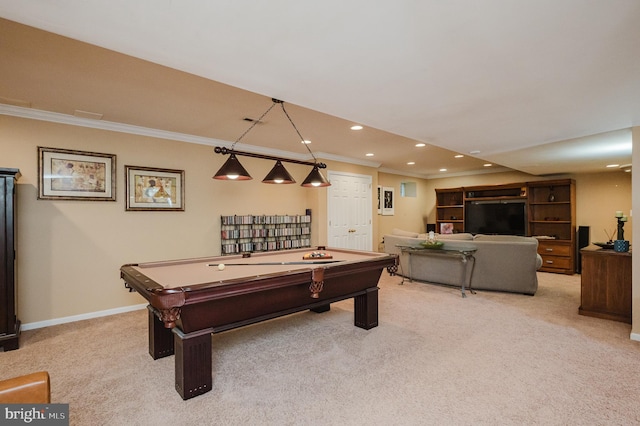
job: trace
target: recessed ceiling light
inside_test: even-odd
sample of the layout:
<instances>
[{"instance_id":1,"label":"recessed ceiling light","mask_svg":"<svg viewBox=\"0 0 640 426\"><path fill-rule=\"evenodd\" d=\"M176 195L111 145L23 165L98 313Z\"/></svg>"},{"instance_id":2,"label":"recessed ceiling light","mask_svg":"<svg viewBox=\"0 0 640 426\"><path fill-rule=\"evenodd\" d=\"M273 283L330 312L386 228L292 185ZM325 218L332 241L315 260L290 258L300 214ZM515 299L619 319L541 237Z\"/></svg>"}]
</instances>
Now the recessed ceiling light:
<instances>
[{"instance_id":1,"label":"recessed ceiling light","mask_svg":"<svg viewBox=\"0 0 640 426\"><path fill-rule=\"evenodd\" d=\"M465 156L461 154L458 154L453 157L455 158L462 158Z\"/></svg>"},{"instance_id":2,"label":"recessed ceiling light","mask_svg":"<svg viewBox=\"0 0 640 426\"><path fill-rule=\"evenodd\" d=\"M609 168L619 167L619 164L610 164L605 167Z\"/></svg>"},{"instance_id":3,"label":"recessed ceiling light","mask_svg":"<svg viewBox=\"0 0 640 426\"><path fill-rule=\"evenodd\" d=\"M486 167L490 167L493 165L490 163L486 163L482 166Z\"/></svg>"},{"instance_id":4,"label":"recessed ceiling light","mask_svg":"<svg viewBox=\"0 0 640 426\"><path fill-rule=\"evenodd\" d=\"M424 143L418 143L414 146L419 147L424 147L427 145Z\"/></svg>"},{"instance_id":5,"label":"recessed ceiling light","mask_svg":"<svg viewBox=\"0 0 640 426\"><path fill-rule=\"evenodd\" d=\"M359 125L353 125L352 127L351 125L351 130L362 130L363 128L363 126Z\"/></svg>"},{"instance_id":6,"label":"recessed ceiling light","mask_svg":"<svg viewBox=\"0 0 640 426\"><path fill-rule=\"evenodd\" d=\"M411 161L412 162L407 162L407 165L415 165L415 162Z\"/></svg>"},{"instance_id":7,"label":"recessed ceiling light","mask_svg":"<svg viewBox=\"0 0 640 426\"><path fill-rule=\"evenodd\" d=\"M476 155L480 153L482 151L478 150L473 150L469 152L472 155Z\"/></svg>"},{"instance_id":8,"label":"recessed ceiling light","mask_svg":"<svg viewBox=\"0 0 640 426\"><path fill-rule=\"evenodd\" d=\"M368 153L367 152L366 156L370 157L375 155L372 153Z\"/></svg>"},{"instance_id":9,"label":"recessed ceiling light","mask_svg":"<svg viewBox=\"0 0 640 426\"><path fill-rule=\"evenodd\" d=\"M304 144L309 144L312 142L309 140L302 140L301 143Z\"/></svg>"},{"instance_id":10,"label":"recessed ceiling light","mask_svg":"<svg viewBox=\"0 0 640 426\"><path fill-rule=\"evenodd\" d=\"M441 172L445 172L448 170L446 168L442 168L438 170Z\"/></svg>"}]
</instances>

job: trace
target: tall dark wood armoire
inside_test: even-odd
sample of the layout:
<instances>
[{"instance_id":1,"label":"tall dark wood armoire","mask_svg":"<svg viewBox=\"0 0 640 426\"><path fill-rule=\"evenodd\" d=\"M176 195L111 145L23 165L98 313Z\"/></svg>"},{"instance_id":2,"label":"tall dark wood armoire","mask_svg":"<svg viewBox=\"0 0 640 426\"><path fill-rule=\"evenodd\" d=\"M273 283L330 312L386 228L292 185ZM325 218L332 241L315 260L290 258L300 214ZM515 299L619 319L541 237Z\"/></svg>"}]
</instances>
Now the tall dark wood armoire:
<instances>
[{"instance_id":1,"label":"tall dark wood armoire","mask_svg":"<svg viewBox=\"0 0 640 426\"><path fill-rule=\"evenodd\" d=\"M2 237L0 243L0 346L6 351L18 349L19 345L20 323L16 314L17 297L15 262L16 225L15 221L16 207L16 182L20 175L19 169L0 168L0 233Z\"/></svg>"}]
</instances>

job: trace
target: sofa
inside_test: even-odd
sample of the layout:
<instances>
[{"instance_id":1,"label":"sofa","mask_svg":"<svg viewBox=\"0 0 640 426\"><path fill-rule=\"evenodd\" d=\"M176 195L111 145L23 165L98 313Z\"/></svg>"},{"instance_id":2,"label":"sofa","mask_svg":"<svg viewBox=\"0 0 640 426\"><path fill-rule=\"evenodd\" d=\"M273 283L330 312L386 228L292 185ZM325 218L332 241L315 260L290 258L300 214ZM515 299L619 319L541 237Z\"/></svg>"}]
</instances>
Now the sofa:
<instances>
[{"instance_id":1,"label":"sofa","mask_svg":"<svg viewBox=\"0 0 640 426\"><path fill-rule=\"evenodd\" d=\"M538 240L530 237L458 233L456 234L435 234L435 240L443 242L443 249L451 249L472 247L476 249L473 266L467 269L467 281L470 275L470 289L475 290L487 290L534 295L538 289L537 271L542 265L542 259L537 252ZM425 241L429 235L394 229L391 234L384 235L384 252L399 255L398 274L419 281L449 285L460 286L464 266L460 258L445 256L411 256L411 268L409 268L409 253L402 253L401 246L421 248L420 243Z\"/></svg>"}]
</instances>

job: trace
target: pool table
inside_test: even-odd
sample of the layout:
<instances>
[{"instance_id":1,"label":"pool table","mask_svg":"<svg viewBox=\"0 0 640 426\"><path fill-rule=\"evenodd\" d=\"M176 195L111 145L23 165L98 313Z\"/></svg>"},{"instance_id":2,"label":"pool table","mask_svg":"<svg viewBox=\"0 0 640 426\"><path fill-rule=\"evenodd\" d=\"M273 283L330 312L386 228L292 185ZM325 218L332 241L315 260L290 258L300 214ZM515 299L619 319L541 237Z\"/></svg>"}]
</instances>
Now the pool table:
<instances>
[{"instance_id":1,"label":"pool table","mask_svg":"<svg viewBox=\"0 0 640 426\"><path fill-rule=\"evenodd\" d=\"M129 290L137 292L148 301L149 339L149 353L155 359L175 354L175 385L177 391L185 400L210 391L212 384L212 369L211 334L305 310L321 313L330 310L330 303L350 298L354 299L354 325L367 330L378 326L378 281L384 267L394 274L397 269L397 256L383 253L319 247L250 254L130 264L121 267L121 277Z\"/></svg>"}]
</instances>

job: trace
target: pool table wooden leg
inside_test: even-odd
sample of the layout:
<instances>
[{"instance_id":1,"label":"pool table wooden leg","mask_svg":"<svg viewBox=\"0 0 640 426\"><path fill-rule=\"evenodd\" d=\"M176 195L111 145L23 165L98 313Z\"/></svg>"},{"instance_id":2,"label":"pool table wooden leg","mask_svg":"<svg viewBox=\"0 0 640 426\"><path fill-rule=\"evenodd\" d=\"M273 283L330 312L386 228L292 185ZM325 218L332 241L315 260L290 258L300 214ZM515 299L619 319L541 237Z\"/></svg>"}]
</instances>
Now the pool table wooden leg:
<instances>
[{"instance_id":1,"label":"pool table wooden leg","mask_svg":"<svg viewBox=\"0 0 640 426\"><path fill-rule=\"evenodd\" d=\"M365 294L354 297L354 321L356 326L367 330L378 326L378 287L367 289Z\"/></svg>"},{"instance_id":2,"label":"pool table wooden leg","mask_svg":"<svg viewBox=\"0 0 640 426\"><path fill-rule=\"evenodd\" d=\"M312 308L310 310L316 313L321 313L325 312L330 311L330 304L326 304L318 307Z\"/></svg>"},{"instance_id":3,"label":"pool table wooden leg","mask_svg":"<svg viewBox=\"0 0 640 426\"><path fill-rule=\"evenodd\" d=\"M184 400L192 398L210 391L212 387L212 338L211 340L212 329L207 329L185 334L178 329L174 327L175 365L175 386L177 391Z\"/></svg>"},{"instance_id":4,"label":"pool table wooden leg","mask_svg":"<svg viewBox=\"0 0 640 426\"><path fill-rule=\"evenodd\" d=\"M156 359L172 355L174 354L174 338L171 329L165 327L163 322L155 315L155 310L151 306L147 306L148 311L149 333L149 352L153 359Z\"/></svg>"}]
</instances>

